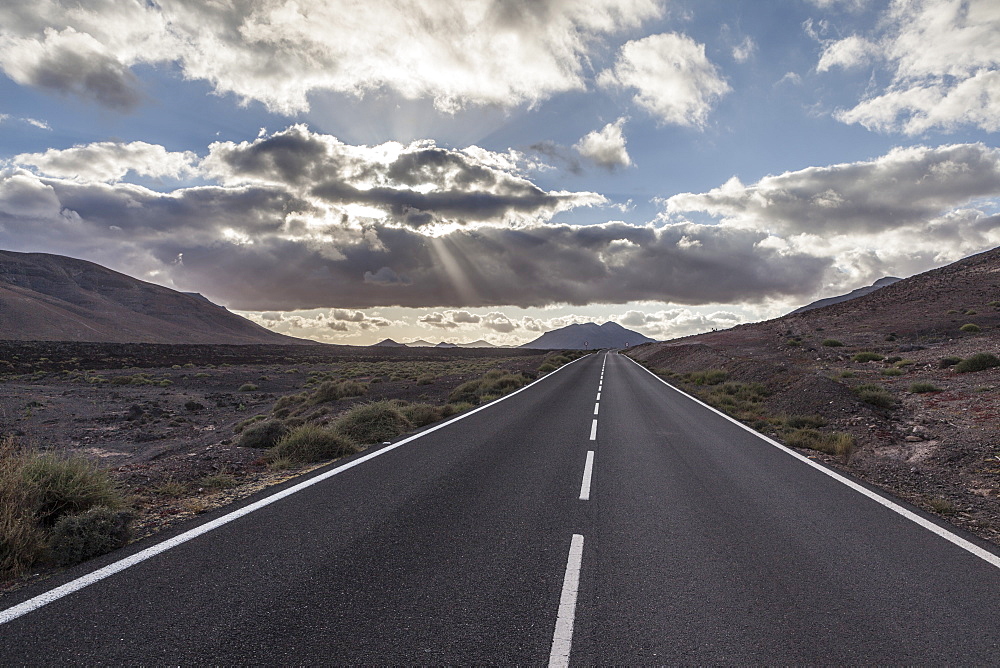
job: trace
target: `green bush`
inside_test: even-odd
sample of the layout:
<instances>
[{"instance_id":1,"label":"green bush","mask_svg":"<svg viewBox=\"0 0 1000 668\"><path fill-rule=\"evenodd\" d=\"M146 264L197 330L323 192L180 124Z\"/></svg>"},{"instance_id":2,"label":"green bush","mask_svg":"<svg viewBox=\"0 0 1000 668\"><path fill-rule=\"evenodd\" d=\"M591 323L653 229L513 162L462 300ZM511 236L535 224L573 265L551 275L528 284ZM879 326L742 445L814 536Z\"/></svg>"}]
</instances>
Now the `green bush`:
<instances>
[{"instance_id":1,"label":"green bush","mask_svg":"<svg viewBox=\"0 0 1000 668\"><path fill-rule=\"evenodd\" d=\"M929 382L915 382L910 385L909 390L910 393L929 393L942 391L941 389Z\"/></svg>"},{"instance_id":2,"label":"green bush","mask_svg":"<svg viewBox=\"0 0 1000 668\"><path fill-rule=\"evenodd\" d=\"M540 373L548 373L554 371L557 367L549 363L544 363L539 366L538 371Z\"/></svg>"},{"instance_id":3,"label":"green bush","mask_svg":"<svg viewBox=\"0 0 1000 668\"><path fill-rule=\"evenodd\" d=\"M962 358L957 356L947 356L940 359L939 364L938 363L939 368L946 368L954 366L962 362Z\"/></svg>"},{"instance_id":4,"label":"green bush","mask_svg":"<svg viewBox=\"0 0 1000 668\"><path fill-rule=\"evenodd\" d=\"M881 361L884 359L884 355L869 351L863 351L854 355L852 359L856 362L864 363L871 361Z\"/></svg>"},{"instance_id":5,"label":"green bush","mask_svg":"<svg viewBox=\"0 0 1000 668\"><path fill-rule=\"evenodd\" d=\"M784 418L784 423L789 427L794 429L811 428L818 428L826 425L826 420L820 416L816 415L792 415Z\"/></svg>"},{"instance_id":6,"label":"green bush","mask_svg":"<svg viewBox=\"0 0 1000 668\"><path fill-rule=\"evenodd\" d=\"M441 414L442 418L447 418L471 409L475 407L473 404L466 402L457 402L453 403L446 403L441 409Z\"/></svg>"},{"instance_id":7,"label":"green bush","mask_svg":"<svg viewBox=\"0 0 1000 668\"><path fill-rule=\"evenodd\" d=\"M401 410L404 417L415 427L422 427L442 419L442 408L426 403L417 403L405 406Z\"/></svg>"},{"instance_id":8,"label":"green bush","mask_svg":"<svg viewBox=\"0 0 1000 668\"><path fill-rule=\"evenodd\" d=\"M841 347L844 345L841 341L834 339L824 339L821 344L822 346L831 347Z\"/></svg>"},{"instance_id":9,"label":"green bush","mask_svg":"<svg viewBox=\"0 0 1000 668\"><path fill-rule=\"evenodd\" d=\"M434 375L426 374L418 377L416 380L416 385L427 385L435 383L436 378Z\"/></svg>"},{"instance_id":10,"label":"green bush","mask_svg":"<svg viewBox=\"0 0 1000 668\"><path fill-rule=\"evenodd\" d=\"M960 329L962 332L973 333L978 333L982 331L980 326L973 323L968 323L961 326Z\"/></svg>"},{"instance_id":11,"label":"green bush","mask_svg":"<svg viewBox=\"0 0 1000 668\"><path fill-rule=\"evenodd\" d=\"M240 392L252 392L258 390L258 386L254 384L250 383L246 383L241 385L239 389Z\"/></svg>"},{"instance_id":12,"label":"green bush","mask_svg":"<svg viewBox=\"0 0 1000 668\"><path fill-rule=\"evenodd\" d=\"M42 454L31 457L24 466L22 473L23 481L34 493L39 521L43 526L50 527L63 515L81 513L94 507L101 506L116 510L124 506L123 498L110 477L90 462L80 457L62 457L51 454Z\"/></svg>"},{"instance_id":13,"label":"green bush","mask_svg":"<svg viewBox=\"0 0 1000 668\"><path fill-rule=\"evenodd\" d=\"M339 400L344 398L362 396L368 392L368 384L350 380L336 381L326 381L320 384L310 398L310 403L316 404L321 403Z\"/></svg>"},{"instance_id":14,"label":"green bush","mask_svg":"<svg viewBox=\"0 0 1000 668\"><path fill-rule=\"evenodd\" d=\"M504 395L528 384L530 380L522 373L512 373L502 370L494 369L483 375L480 379L469 381L460 385L451 392L448 399L449 403L463 402L477 404L485 402L489 396L494 398Z\"/></svg>"},{"instance_id":15,"label":"green bush","mask_svg":"<svg viewBox=\"0 0 1000 668\"><path fill-rule=\"evenodd\" d=\"M808 428L796 430L785 436L785 443L790 446L811 449L842 457L848 459L854 451L855 443L852 435L842 432L821 432L817 430Z\"/></svg>"},{"instance_id":16,"label":"green bush","mask_svg":"<svg viewBox=\"0 0 1000 668\"><path fill-rule=\"evenodd\" d=\"M1000 366L1000 358L991 353L977 353L956 364L955 370L960 373L975 372L981 371L995 367Z\"/></svg>"},{"instance_id":17,"label":"green bush","mask_svg":"<svg viewBox=\"0 0 1000 668\"><path fill-rule=\"evenodd\" d=\"M272 448L291 431L288 426L279 420L270 420L252 424L241 433L237 442L238 446L253 448Z\"/></svg>"},{"instance_id":18,"label":"green bush","mask_svg":"<svg viewBox=\"0 0 1000 668\"><path fill-rule=\"evenodd\" d=\"M131 538L131 522L134 516L128 511L111 509L104 507L94 507L82 513L62 516L54 525L49 542L49 552L54 564L65 566L76 564L125 546Z\"/></svg>"},{"instance_id":19,"label":"green bush","mask_svg":"<svg viewBox=\"0 0 1000 668\"><path fill-rule=\"evenodd\" d=\"M709 370L688 373L683 376L685 381L698 385L716 385L726 380L728 374L725 370L719 369L707 369Z\"/></svg>"},{"instance_id":20,"label":"green bush","mask_svg":"<svg viewBox=\"0 0 1000 668\"><path fill-rule=\"evenodd\" d=\"M871 405L881 408L891 408L895 405L895 401L890 392L881 386L872 384L858 386L854 391L860 400Z\"/></svg>"},{"instance_id":21,"label":"green bush","mask_svg":"<svg viewBox=\"0 0 1000 668\"><path fill-rule=\"evenodd\" d=\"M377 443L390 440L409 430L412 426L396 405L390 401L382 400L362 404L355 406L341 416L335 424L336 431L357 443L364 444Z\"/></svg>"},{"instance_id":22,"label":"green bush","mask_svg":"<svg viewBox=\"0 0 1000 668\"><path fill-rule=\"evenodd\" d=\"M268 456L272 463L285 460L296 462L316 462L346 456L357 452L357 448L352 440L344 434L312 424L307 424L297 428L285 436L272 450Z\"/></svg>"}]
</instances>

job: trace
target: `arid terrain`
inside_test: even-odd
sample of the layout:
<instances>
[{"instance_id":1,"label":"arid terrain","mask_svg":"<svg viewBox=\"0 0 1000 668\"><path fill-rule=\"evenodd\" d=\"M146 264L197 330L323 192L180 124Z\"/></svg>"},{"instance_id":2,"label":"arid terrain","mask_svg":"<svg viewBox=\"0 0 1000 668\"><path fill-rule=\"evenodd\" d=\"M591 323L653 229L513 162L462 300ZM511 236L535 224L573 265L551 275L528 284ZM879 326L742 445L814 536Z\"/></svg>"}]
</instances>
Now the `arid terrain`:
<instances>
[{"instance_id":1,"label":"arid terrain","mask_svg":"<svg viewBox=\"0 0 1000 668\"><path fill-rule=\"evenodd\" d=\"M705 398L768 435L793 444L819 444L820 449L802 448L806 452L1000 544L1000 366L978 370L958 361L1000 354L1000 250L993 250L885 287L867 296L807 312L664 343L645 344L629 354L675 384ZM835 434L850 434L853 447L829 448Z\"/></svg>"},{"instance_id":2,"label":"arid terrain","mask_svg":"<svg viewBox=\"0 0 1000 668\"><path fill-rule=\"evenodd\" d=\"M0 341L0 435L11 436L24 446L86 456L108 470L130 498L137 513L133 535L138 538L311 469L317 465L269 462L263 449L239 445L241 427L270 417L277 399L310 392L326 381L353 381L366 390L360 395L323 403L309 419L323 425L357 404L385 399L444 407L453 389L495 368L535 376L548 351L497 349L396 349L331 346L237 346L75 343Z\"/></svg>"}]
</instances>

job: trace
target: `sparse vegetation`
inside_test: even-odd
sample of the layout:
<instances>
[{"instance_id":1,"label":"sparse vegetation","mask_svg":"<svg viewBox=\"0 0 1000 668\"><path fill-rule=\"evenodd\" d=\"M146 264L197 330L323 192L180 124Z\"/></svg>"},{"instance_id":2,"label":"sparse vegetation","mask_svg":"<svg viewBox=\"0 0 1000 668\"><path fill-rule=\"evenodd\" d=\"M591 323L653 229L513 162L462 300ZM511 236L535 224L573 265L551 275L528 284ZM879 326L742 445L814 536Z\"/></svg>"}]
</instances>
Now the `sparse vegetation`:
<instances>
[{"instance_id":1,"label":"sparse vegetation","mask_svg":"<svg viewBox=\"0 0 1000 668\"><path fill-rule=\"evenodd\" d=\"M876 384L864 384L853 389L859 400L877 407L887 409L894 407L896 402L892 395L888 390L881 386Z\"/></svg>"},{"instance_id":2,"label":"sparse vegetation","mask_svg":"<svg viewBox=\"0 0 1000 668\"><path fill-rule=\"evenodd\" d=\"M272 464L280 461L308 463L337 458L357 452L357 448L353 441L345 434L313 424L306 424L297 428L285 436L273 449L267 456Z\"/></svg>"},{"instance_id":3,"label":"sparse vegetation","mask_svg":"<svg viewBox=\"0 0 1000 668\"><path fill-rule=\"evenodd\" d=\"M286 424L279 420L268 420L255 423L243 430L237 442L241 447L260 448L269 448L274 446L291 431Z\"/></svg>"},{"instance_id":4,"label":"sparse vegetation","mask_svg":"<svg viewBox=\"0 0 1000 668\"><path fill-rule=\"evenodd\" d=\"M786 444L790 446L815 450L847 459L853 454L855 447L854 438L849 434L842 432L822 432L815 429L803 428L788 433L785 437Z\"/></svg>"},{"instance_id":5,"label":"sparse vegetation","mask_svg":"<svg viewBox=\"0 0 1000 668\"><path fill-rule=\"evenodd\" d=\"M864 363L872 361L880 361L884 360L884 356L875 352L867 351L856 353L852 358L855 362Z\"/></svg>"},{"instance_id":6,"label":"sparse vegetation","mask_svg":"<svg viewBox=\"0 0 1000 668\"><path fill-rule=\"evenodd\" d=\"M339 382L329 381L322 382L317 388L310 399L310 403L315 404L339 400L344 398L361 396L367 393L369 388L367 384L351 380L344 380Z\"/></svg>"},{"instance_id":7,"label":"sparse vegetation","mask_svg":"<svg viewBox=\"0 0 1000 668\"><path fill-rule=\"evenodd\" d=\"M709 370L687 373L682 376L684 381L697 385L716 385L725 381L728 376L727 371L720 369L707 369Z\"/></svg>"},{"instance_id":8,"label":"sparse vegetation","mask_svg":"<svg viewBox=\"0 0 1000 668\"><path fill-rule=\"evenodd\" d=\"M486 403L488 397L498 397L520 388L529 383L530 379L522 373L515 374L502 370L495 369L488 372L479 379L464 383L451 392L448 398L448 403L466 402L472 404Z\"/></svg>"},{"instance_id":9,"label":"sparse vegetation","mask_svg":"<svg viewBox=\"0 0 1000 668\"><path fill-rule=\"evenodd\" d=\"M131 522L134 514L126 510L116 510L99 506L80 513L63 516L56 523L52 530L49 542L49 552L51 560L57 565L66 566L76 564L125 546L131 538Z\"/></svg>"},{"instance_id":10,"label":"sparse vegetation","mask_svg":"<svg viewBox=\"0 0 1000 668\"><path fill-rule=\"evenodd\" d=\"M239 389L240 392L252 392L258 390L258 386L254 384L250 383L246 383L241 385Z\"/></svg>"},{"instance_id":11,"label":"sparse vegetation","mask_svg":"<svg viewBox=\"0 0 1000 668\"><path fill-rule=\"evenodd\" d=\"M840 341L836 339L826 339L822 341L821 345L827 347L842 347L844 344Z\"/></svg>"},{"instance_id":12,"label":"sparse vegetation","mask_svg":"<svg viewBox=\"0 0 1000 668\"><path fill-rule=\"evenodd\" d=\"M962 332L971 333L979 333L982 331L980 326L973 323L968 323L961 326L960 329Z\"/></svg>"},{"instance_id":13,"label":"sparse vegetation","mask_svg":"<svg viewBox=\"0 0 1000 668\"><path fill-rule=\"evenodd\" d=\"M964 359L955 366L955 370L960 373L976 372L1000 366L1000 358L991 353L976 353L968 358Z\"/></svg>"},{"instance_id":14,"label":"sparse vegetation","mask_svg":"<svg viewBox=\"0 0 1000 668\"><path fill-rule=\"evenodd\" d=\"M935 511L944 515L948 515L953 514L956 510L954 505L948 500L942 497L934 497L928 500L928 505Z\"/></svg>"},{"instance_id":15,"label":"sparse vegetation","mask_svg":"<svg viewBox=\"0 0 1000 668\"><path fill-rule=\"evenodd\" d=\"M53 544L54 528L63 518L82 514L96 508L103 508L110 512L125 508L124 499L108 476L86 460L76 457L60 457L53 454L36 452L19 447L11 437L0 439L0 579L16 575L46 558ZM75 523L73 534L88 545L101 544L101 535L83 536L87 528L96 531L102 526L100 522Z\"/></svg>"},{"instance_id":16,"label":"sparse vegetation","mask_svg":"<svg viewBox=\"0 0 1000 668\"><path fill-rule=\"evenodd\" d=\"M394 402L384 400L364 403L353 407L340 417L334 426L335 430L355 443L364 444L378 443L392 439L409 430L412 426Z\"/></svg>"},{"instance_id":17,"label":"sparse vegetation","mask_svg":"<svg viewBox=\"0 0 1000 668\"><path fill-rule=\"evenodd\" d=\"M940 359L939 364L938 363L939 368L946 368L954 366L958 364L963 361L961 357L955 356L947 356Z\"/></svg>"},{"instance_id":18,"label":"sparse vegetation","mask_svg":"<svg viewBox=\"0 0 1000 668\"><path fill-rule=\"evenodd\" d=\"M932 383L928 382L913 382L909 388L909 392L915 394L939 392L942 390Z\"/></svg>"},{"instance_id":19,"label":"sparse vegetation","mask_svg":"<svg viewBox=\"0 0 1000 668\"><path fill-rule=\"evenodd\" d=\"M896 376L901 376L905 374L904 369L893 367L882 370L882 375L891 377Z\"/></svg>"}]
</instances>

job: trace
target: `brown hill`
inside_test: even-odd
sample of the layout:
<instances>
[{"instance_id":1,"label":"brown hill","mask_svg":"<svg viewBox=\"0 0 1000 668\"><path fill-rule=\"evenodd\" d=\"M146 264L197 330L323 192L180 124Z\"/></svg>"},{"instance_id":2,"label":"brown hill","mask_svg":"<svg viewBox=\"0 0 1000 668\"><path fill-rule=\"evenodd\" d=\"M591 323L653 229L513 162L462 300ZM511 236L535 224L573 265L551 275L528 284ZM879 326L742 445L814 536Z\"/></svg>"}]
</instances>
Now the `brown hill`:
<instances>
[{"instance_id":1,"label":"brown hill","mask_svg":"<svg viewBox=\"0 0 1000 668\"><path fill-rule=\"evenodd\" d=\"M275 343L280 344L313 343L272 332L201 297L183 293L132 278L91 262L50 254L0 251L0 339L12 340L112 342L243 344Z\"/></svg>"}]
</instances>

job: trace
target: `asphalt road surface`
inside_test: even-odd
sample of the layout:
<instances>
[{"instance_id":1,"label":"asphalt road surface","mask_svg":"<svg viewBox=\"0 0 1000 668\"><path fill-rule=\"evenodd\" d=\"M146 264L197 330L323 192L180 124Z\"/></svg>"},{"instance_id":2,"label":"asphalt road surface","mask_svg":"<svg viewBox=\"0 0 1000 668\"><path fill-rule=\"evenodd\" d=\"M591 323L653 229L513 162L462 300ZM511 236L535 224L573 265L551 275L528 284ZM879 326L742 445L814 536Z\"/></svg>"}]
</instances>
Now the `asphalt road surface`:
<instances>
[{"instance_id":1,"label":"asphalt road surface","mask_svg":"<svg viewBox=\"0 0 1000 668\"><path fill-rule=\"evenodd\" d=\"M94 664L637 664L998 663L1000 632L1000 567L994 549L967 535L942 534L939 523L898 502L880 502L675 391L622 355L599 353L580 359L512 396L416 438L339 462L304 487L275 501L247 502L238 517L225 517L231 507L173 531L171 549L156 547L165 537L139 543L5 598L0 613L1 664Z\"/></svg>"}]
</instances>

